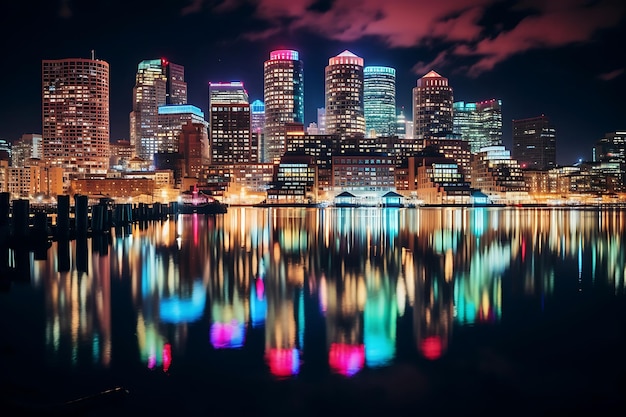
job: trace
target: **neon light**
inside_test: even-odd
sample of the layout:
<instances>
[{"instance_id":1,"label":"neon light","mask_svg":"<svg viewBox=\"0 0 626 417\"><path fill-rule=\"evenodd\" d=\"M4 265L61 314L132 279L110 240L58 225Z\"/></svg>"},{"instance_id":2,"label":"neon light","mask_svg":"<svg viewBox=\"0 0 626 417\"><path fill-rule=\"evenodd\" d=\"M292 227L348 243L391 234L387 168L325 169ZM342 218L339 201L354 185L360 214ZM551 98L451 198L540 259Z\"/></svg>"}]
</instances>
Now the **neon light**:
<instances>
[{"instance_id":1,"label":"neon light","mask_svg":"<svg viewBox=\"0 0 626 417\"><path fill-rule=\"evenodd\" d=\"M295 61L299 60L299 54L297 51L293 50L276 50L271 52L270 53L270 60L295 60Z\"/></svg>"},{"instance_id":2,"label":"neon light","mask_svg":"<svg viewBox=\"0 0 626 417\"><path fill-rule=\"evenodd\" d=\"M329 364L332 370L340 374L347 376L353 376L363 368L365 361L364 345L351 345L339 343L332 343L330 347L329 356Z\"/></svg>"},{"instance_id":3,"label":"neon light","mask_svg":"<svg viewBox=\"0 0 626 417\"><path fill-rule=\"evenodd\" d=\"M203 111L199 108L195 106L191 105L166 105L158 107L158 115L177 114L188 114L190 113L201 117L205 117Z\"/></svg>"}]
</instances>

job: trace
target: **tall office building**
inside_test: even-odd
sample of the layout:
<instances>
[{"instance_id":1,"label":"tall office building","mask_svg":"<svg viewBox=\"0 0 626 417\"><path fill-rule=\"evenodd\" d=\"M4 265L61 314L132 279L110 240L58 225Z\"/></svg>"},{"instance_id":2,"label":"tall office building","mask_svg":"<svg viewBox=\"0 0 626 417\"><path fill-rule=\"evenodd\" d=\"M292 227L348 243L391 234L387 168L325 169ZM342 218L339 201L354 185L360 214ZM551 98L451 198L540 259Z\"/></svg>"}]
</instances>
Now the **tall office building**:
<instances>
[{"instance_id":1,"label":"tall office building","mask_svg":"<svg viewBox=\"0 0 626 417\"><path fill-rule=\"evenodd\" d=\"M414 138L419 140L423 139L438 138L444 138L453 134L453 89L449 86L447 78L443 77L434 71L431 71L417 81L417 85L413 90L413 108Z\"/></svg>"},{"instance_id":2,"label":"tall office building","mask_svg":"<svg viewBox=\"0 0 626 417\"><path fill-rule=\"evenodd\" d=\"M396 109L396 69L382 66L368 66L364 68L364 111L366 127L366 134L369 136L392 136L396 134L396 126L397 122Z\"/></svg>"},{"instance_id":3,"label":"tall office building","mask_svg":"<svg viewBox=\"0 0 626 417\"><path fill-rule=\"evenodd\" d=\"M618 162L622 164L626 164L626 131L615 131L606 134L606 135L595 143L593 150L592 160L595 162ZM15 159L16 149L14 144L13 150L14 156L13 160L15 165Z\"/></svg>"},{"instance_id":4,"label":"tall office building","mask_svg":"<svg viewBox=\"0 0 626 417\"><path fill-rule=\"evenodd\" d=\"M481 148L491 146L498 146L502 144L502 102L498 99L487 100L473 103L460 101L453 104L453 132L461 137L462 140L469 142L472 154L478 153Z\"/></svg>"},{"instance_id":5,"label":"tall office building","mask_svg":"<svg viewBox=\"0 0 626 417\"><path fill-rule=\"evenodd\" d=\"M209 83L210 139L211 163L216 164L248 163L252 162L251 151L251 115L248 94L241 81L224 83Z\"/></svg>"},{"instance_id":6,"label":"tall office building","mask_svg":"<svg viewBox=\"0 0 626 417\"><path fill-rule=\"evenodd\" d=\"M265 114L265 145L261 150L262 162L271 162L278 163L285 150L285 136L284 127L286 123L304 123L304 86L303 63L299 59L299 52L292 50L275 50L270 53L270 59L264 62L264 92Z\"/></svg>"},{"instance_id":7,"label":"tall office building","mask_svg":"<svg viewBox=\"0 0 626 417\"><path fill-rule=\"evenodd\" d=\"M325 69L325 84L326 134L338 134L342 137L365 134L365 123L363 103L364 93L364 76L363 59L346 50L340 54L329 59L329 64Z\"/></svg>"},{"instance_id":8,"label":"tall office building","mask_svg":"<svg viewBox=\"0 0 626 417\"><path fill-rule=\"evenodd\" d=\"M73 177L89 174L103 174L107 172L109 164L109 64L105 61L93 59L73 58L72 59L42 60L42 125L43 157L49 167L61 167Z\"/></svg>"},{"instance_id":9,"label":"tall office building","mask_svg":"<svg viewBox=\"0 0 626 417\"><path fill-rule=\"evenodd\" d=\"M184 66L168 62L166 59L142 60L138 65L135 85L133 89L133 109L130 114L130 143L135 147L137 156L147 160L154 160L154 153L159 152L157 135L158 131L158 107L166 105L178 105L187 103L187 86L184 80Z\"/></svg>"},{"instance_id":10,"label":"tall office building","mask_svg":"<svg viewBox=\"0 0 626 417\"><path fill-rule=\"evenodd\" d=\"M517 160L522 169L543 170L554 168L556 167L556 130L547 116L542 115L536 117L524 119L513 120L513 142L512 155L513 159Z\"/></svg>"}]
</instances>

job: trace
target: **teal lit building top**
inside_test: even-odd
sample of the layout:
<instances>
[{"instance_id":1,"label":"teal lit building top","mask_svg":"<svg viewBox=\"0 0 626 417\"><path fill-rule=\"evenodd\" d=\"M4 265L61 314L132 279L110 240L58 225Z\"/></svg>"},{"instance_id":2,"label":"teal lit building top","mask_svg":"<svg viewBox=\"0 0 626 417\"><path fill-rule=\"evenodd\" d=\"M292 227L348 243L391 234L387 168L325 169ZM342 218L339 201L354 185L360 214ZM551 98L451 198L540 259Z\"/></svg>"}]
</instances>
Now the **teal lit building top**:
<instances>
[{"instance_id":1,"label":"teal lit building top","mask_svg":"<svg viewBox=\"0 0 626 417\"><path fill-rule=\"evenodd\" d=\"M264 113L265 111L265 106L263 102L263 101L256 99L258 100L253 101L251 105L251 109L252 113Z\"/></svg>"},{"instance_id":2,"label":"teal lit building top","mask_svg":"<svg viewBox=\"0 0 626 417\"><path fill-rule=\"evenodd\" d=\"M397 121L396 110L396 71L394 68L381 66L368 66L364 68L364 111L366 127L366 135L371 137L380 136L391 136L396 134Z\"/></svg>"},{"instance_id":3,"label":"teal lit building top","mask_svg":"<svg viewBox=\"0 0 626 417\"><path fill-rule=\"evenodd\" d=\"M204 114L202 110L196 106L190 105L167 105L163 106L159 106L158 111L158 115L175 114L193 114L202 118L204 118Z\"/></svg>"}]
</instances>

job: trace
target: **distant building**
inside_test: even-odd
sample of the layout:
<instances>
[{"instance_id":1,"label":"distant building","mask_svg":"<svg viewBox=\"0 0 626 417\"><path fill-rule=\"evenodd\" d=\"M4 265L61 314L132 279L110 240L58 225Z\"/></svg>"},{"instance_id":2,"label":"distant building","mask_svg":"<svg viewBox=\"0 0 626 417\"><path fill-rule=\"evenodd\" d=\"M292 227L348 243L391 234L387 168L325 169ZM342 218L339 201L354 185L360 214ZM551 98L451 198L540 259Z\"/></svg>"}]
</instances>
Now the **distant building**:
<instances>
[{"instance_id":1,"label":"distant building","mask_svg":"<svg viewBox=\"0 0 626 417\"><path fill-rule=\"evenodd\" d=\"M457 163L460 171L468 182L471 178L471 155L469 142L459 139L430 138L419 141L417 147L421 149L432 147L444 155L444 156L453 160Z\"/></svg>"},{"instance_id":2,"label":"distant building","mask_svg":"<svg viewBox=\"0 0 626 417\"><path fill-rule=\"evenodd\" d=\"M395 191L395 158L384 155L373 155L349 155L333 156L333 179L332 181L335 192L347 191L356 192L369 192L374 196L373 192L388 191ZM377 193L375 198L379 198L381 193Z\"/></svg>"},{"instance_id":3,"label":"distant building","mask_svg":"<svg viewBox=\"0 0 626 417\"><path fill-rule=\"evenodd\" d=\"M264 92L265 114L265 132L264 145L261 150L262 162L279 162L282 155L285 151L284 124L289 122L304 123L304 85L303 64L299 57L299 52L292 50L275 50L270 53L270 59L264 62Z\"/></svg>"},{"instance_id":4,"label":"distant building","mask_svg":"<svg viewBox=\"0 0 626 417\"><path fill-rule=\"evenodd\" d=\"M593 161L615 161L623 163L626 163L626 131L614 131L606 134L604 137L597 141L593 148Z\"/></svg>"},{"instance_id":5,"label":"distant building","mask_svg":"<svg viewBox=\"0 0 626 417\"><path fill-rule=\"evenodd\" d=\"M120 139L110 144L110 167L119 170L123 170L127 168L128 161L129 161L134 157L135 149L131 144L129 140Z\"/></svg>"},{"instance_id":6,"label":"distant building","mask_svg":"<svg viewBox=\"0 0 626 417\"><path fill-rule=\"evenodd\" d=\"M363 59L346 50L340 54L329 59L329 63L325 70L325 134L338 134L343 137L354 135L359 136L365 136L365 123L363 102L364 86Z\"/></svg>"},{"instance_id":7,"label":"distant building","mask_svg":"<svg viewBox=\"0 0 626 417\"><path fill-rule=\"evenodd\" d=\"M202 123L193 123L189 121L182 128L179 140L179 152L183 155L184 163L184 168L183 177L200 178L205 168L209 165L210 157L208 134L206 124Z\"/></svg>"},{"instance_id":8,"label":"distant building","mask_svg":"<svg viewBox=\"0 0 626 417\"><path fill-rule=\"evenodd\" d=\"M210 124L209 131L211 159L211 164L256 163L257 159L256 152L252 152L251 117L251 112L248 95L242 82L235 81L224 83L209 83L209 94Z\"/></svg>"},{"instance_id":9,"label":"distant building","mask_svg":"<svg viewBox=\"0 0 626 417\"><path fill-rule=\"evenodd\" d=\"M42 134L23 134L19 139L13 142L12 147L12 167L24 167L26 162L27 161L32 158L38 159L42 159L43 153Z\"/></svg>"},{"instance_id":10,"label":"distant building","mask_svg":"<svg viewBox=\"0 0 626 417\"><path fill-rule=\"evenodd\" d=\"M251 110L251 157L258 162L262 160L261 150L265 148L265 104L260 100L254 100L250 106Z\"/></svg>"},{"instance_id":11,"label":"distant building","mask_svg":"<svg viewBox=\"0 0 626 417\"><path fill-rule=\"evenodd\" d=\"M522 169L540 169L544 170L556 167L556 130L547 116L542 115L537 117L513 120L513 140L512 157L519 162Z\"/></svg>"},{"instance_id":12,"label":"distant building","mask_svg":"<svg viewBox=\"0 0 626 417\"><path fill-rule=\"evenodd\" d=\"M396 134L396 125L397 121L396 110L396 71L394 68L379 66L366 66L364 69L364 98L363 104L367 136L391 136Z\"/></svg>"},{"instance_id":13,"label":"distant building","mask_svg":"<svg viewBox=\"0 0 626 417\"><path fill-rule=\"evenodd\" d=\"M42 128L43 158L49 167L61 167L73 177L79 177L84 175L106 173L109 166L109 113L109 64L103 60L76 58L77 59L42 60L42 109L43 123Z\"/></svg>"},{"instance_id":14,"label":"distant building","mask_svg":"<svg viewBox=\"0 0 626 417\"><path fill-rule=\"evenodd\" d=\"M326 109L324 108L318 108L317 111L317 120L318 134L322 135L326 134Z\"/></svg>"},{"instance_id":15,"label":"distant building","mask_svg":"<svg viewBox=\"0 0 626 417\"><path fill-rule=\"evenodd\" d=\"M0 160L2 161L6 161L10 164L11 164L12 156L12 143L4 139L0 139Z\"/></svg>"},{"instance_id":16,"label":"distant building","mask_svg":"<svg viewBox=\"0 0 626 417\"><path fill-rule=\"evenodd\" d=\"M417 81L417 85L413 90L413 110L414 138L419 140L433 138L442 138L449 137L453 132L453 89L448 83L448 79L439 75L436 71L431 71Z\"/></svg>"},{"instance_id":17,"label":"distant building","mask_svg":"<svg viewBox=\"0 0 626 417\"><path fill-rule=\"evenodd\" d=\"M453 104L453 127L454 133L460 135L461 139L469 143L471 152L475 154L483 147L492 146L498 146L502 145L502 104L500 99L492 99L484 101L472 103L460 101Z\"/></svg>"},{"instance_id":18,"label":"distant building","mask_svg":"<svg viewBox=\"0 0 626 417\"><path fill-rule=\"evenodd\" d=\"M317 201L317 170L314 159L307 155L293 155L285 153L280 162L275 168L273 180L271 185L267 192L267 203L271 204L296 203L312 203Z\"/></svg>"},{"instance_id":19,"label":"distant building","mask_svg":"<svg viewBox=\"0 0 626 417\"><path fill-rule=\"evenodd\" d=\"M170 62L165 59L142 60L138 65L135 85L133 89L133 108L130 114L130 141L136 150L136 155L144 159L152 161L156 152L160 152L158 141L158 108L167 105L179 105L187 103L187 86L184 80L184 67Z\"/></svg>"}]
</instances>

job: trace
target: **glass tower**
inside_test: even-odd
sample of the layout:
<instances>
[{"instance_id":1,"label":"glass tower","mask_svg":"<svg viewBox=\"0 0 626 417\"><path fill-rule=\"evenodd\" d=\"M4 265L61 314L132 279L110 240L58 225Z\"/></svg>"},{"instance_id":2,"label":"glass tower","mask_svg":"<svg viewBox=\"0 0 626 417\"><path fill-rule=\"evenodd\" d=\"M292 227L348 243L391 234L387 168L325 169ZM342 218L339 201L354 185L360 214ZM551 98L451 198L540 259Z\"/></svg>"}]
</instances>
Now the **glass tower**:
<instances>
[{"instance_id":1,"label":"glass tower","mask_svg":"<svg viewBox=\"0 0 626 417\"><path fill-rule=\"evenodd\" d=\"M135 85L133 89L133 109L130 114L130 140L136 151L137 156L152 161L155 153L159 151L158 144L158 107L166 105L179 105L187 103L187 88L184 78L184 67L170 62L165 59L143 60L138 65Z\"/></svg>"},{"instance_id":2,"label":"glass tower","mask_svg":"<svg viewBox=\"0 0 626 417\"><path fill-rule=\"evenodd\" d=\"M392 136L396 134L396 126L397 122L396 109L396 71L394 68L379 66L368 66L364 68L364 111L366 127L366 134L371 137L382 136Z\"/></svg>"},{"instance_id":3,"label":"glass tower","mask_svg":"<svg viewBox=\"0 0 626 417\"><path fill-rule=\"evenodd\" d=\"M285 123L299 123L304 124L304 97L303 64L299 59L299 52L292 50L275 50L270 53L270 59L264 62L264 93L265 115L265 138L264 145L261 151L261 162L278 162L285 151Z\"/></svg>"},{"instance_id":4,"label":"glass tower","mask_svg":"<svg viewBox=\"0 0 626 417\"><path fill-rule=\"evenodd\" d=\"M79 59L42 60L42 109L43 123L42 140L43 158L50 167L60 167L74 178L87 174L105 174L109 166L109 141L110 137L109 112L109 63L94 59Z\"/></svg>"},{"instance_id":5,"label":"glass tower","mask_svg":"<svg viewBox=\"0 0 626 417\"><path fill-rule=\"evenodd\" d=\"M480 149L485 147L502 145L502 102L498 99L492 99L473 103L460 101L454 103L453 130L455 135L460 135L461 139L469 143L471 153L476 154Z\"/></svg>"},{"instance_id":6,"label":"glass tower","mask_svg":"<svg viewBox=\"0 0 626 417\"><path fill-rule=\"evenodd\" d=\"M365 134L365 121L363 104L364 94L364 80L363 59L346 50L340 54L329 59L329 64L325 69L325 84L326 134L338 134L342 137Z\"/></svg>"}]
</instances>

